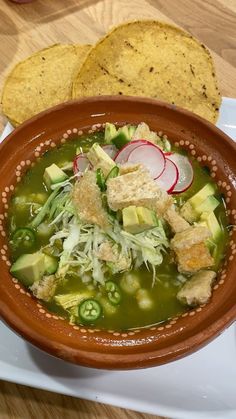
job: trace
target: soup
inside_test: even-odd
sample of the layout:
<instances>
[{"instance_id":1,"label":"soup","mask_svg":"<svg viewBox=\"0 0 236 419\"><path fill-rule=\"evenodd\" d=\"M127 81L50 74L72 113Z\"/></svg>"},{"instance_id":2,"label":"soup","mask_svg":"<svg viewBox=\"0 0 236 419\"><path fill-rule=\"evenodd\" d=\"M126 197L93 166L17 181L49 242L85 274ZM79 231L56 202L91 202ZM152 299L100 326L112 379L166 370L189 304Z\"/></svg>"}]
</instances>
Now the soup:
<instances>
[{"instance_id":1,"label":"soup","mask_svg":"<svg viewBox=\"0 0 236 419\"><path fill-rule=\"evenodd\" d=\"M175 149L165 136L152 132L144 122L136 126L128 125L118 128L108 122L104 131L83 135L45 153L26 174L16 188L9 210L9 239L12 261L11 274L23 283L49 310L67 318L72 324L82 324L107 329L124 330L161 323L179 315L192 307L209 301L217 271L225 254L225 249L228 236L224 200L212 178L207 167L203 167L183 151Z\"/></svg>"}]
</instances>

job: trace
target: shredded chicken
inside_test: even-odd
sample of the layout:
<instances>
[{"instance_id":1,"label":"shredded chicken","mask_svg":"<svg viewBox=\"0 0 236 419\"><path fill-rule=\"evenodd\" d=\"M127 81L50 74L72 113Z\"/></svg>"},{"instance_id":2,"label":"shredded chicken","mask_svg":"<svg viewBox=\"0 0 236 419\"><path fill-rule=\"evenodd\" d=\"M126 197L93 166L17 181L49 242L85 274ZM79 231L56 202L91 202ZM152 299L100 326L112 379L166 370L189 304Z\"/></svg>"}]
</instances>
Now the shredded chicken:
<instances>
[{"instance_id":1,"label":"shredded chicken","mask_svg":"<svg viewBox=\"0 0 236 419\"><path fill-rule=\"evenodd\" d=\"M211 296L212 292L212 285L216 277L216 272L208 270L204 270L197 273L192 276L191 279L186 282L178 293L177 297L179 301L190 306L195 306L200 304L204 304L208 302Z\"/></svg>"},{"instance_id":2,"label":"shredded chicken","mask_svg":"<svg viewBox=\"0 0 236 419\"><path fill-rule=\"evenodd\" d=\"M166 209L168 210L164 213L164 217L171 227L172 231L176 233L182 232L190 227L189 223L177 212L173 204Z\"/></svg>"},{"instance_id":3,"label":"shredded chicken","mask_svg":"<svg viewBox=\"0 0 236 419\"><path fill-rule=\"evenodd\" d=\"M41 280L34 282L32 286L31 285L31 290L33 294L36 298L40 299L46 302L50 301L53 297L55 293L58 282L58 279L53 275L47 275L49 276L44 276Z\"/></svg>"}]
</instances>

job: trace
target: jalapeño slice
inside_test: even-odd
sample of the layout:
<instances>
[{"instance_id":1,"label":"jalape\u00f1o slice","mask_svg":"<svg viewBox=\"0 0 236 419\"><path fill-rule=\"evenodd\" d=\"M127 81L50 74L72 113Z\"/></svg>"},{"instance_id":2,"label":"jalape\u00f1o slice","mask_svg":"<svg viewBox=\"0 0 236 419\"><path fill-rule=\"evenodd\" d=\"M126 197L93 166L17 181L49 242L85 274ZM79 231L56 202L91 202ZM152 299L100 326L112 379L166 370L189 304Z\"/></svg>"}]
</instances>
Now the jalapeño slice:
<instances>
[{"instance_id":1,"label":"jalape\u00f1o slice","mask_svg":"<svg viewBox=\"0 0 236 419\"><path fill-rule=\"evenodd\" d=\"M99 167L96 171L96 182L99 187L101 191L102 192L106 191L106 185L105 178L103 172Z\"/></svg>"},{"instance_id":2,"label":"jalape\u00f1o slice","mask_svg":"<svg viewBox=\"0 0 236 419\"><path fill-rule=\"evenodd\" d=\"M15 248L21 247L23 250L23 248L26 250L31 248L35 243L35 234L33 230L27 227L23 228L20 228L16 229L12 236L12 240L11 238L12 243Z\"/></svg>"},{"instance_id":3,"label":"jalape\u00f1o slice","mask_svg":"<svg viewBox=\"0 0 236 419\"><path fill-rule=\"evenodd\" d=\"M113 304L116 305L120 303L121 299L121 294L120 290L118 286L115 282L111 281L107 281L105 285L105 289L107 293L109 301Z\"/></svg>"},{"instance_id":4,"label":"jalape\u00f1o slice","mask_svg":"<svg viewBox=\"0 0 236 419\"><path fill-rule=\"evenodd\" d=\"M117 177L119 174L119 168L118 166L114 166L110 171L107 176L106 178L106 182L109 179Z\"/></svg>"},{"instance_id":5,"label":"jalape\u00f1o slice","mask_svg":"<svg viewBox=\"0 0 236 419\"><path fill-rule=\"evenodd\" d=\"M91 322L93 322L97 320L101 317L102 313L102 308L99 302L94 299L87 299L83 301L82 301L79 306L79 315L82 321L90 323Z\"/></svg>"}]
</instances>

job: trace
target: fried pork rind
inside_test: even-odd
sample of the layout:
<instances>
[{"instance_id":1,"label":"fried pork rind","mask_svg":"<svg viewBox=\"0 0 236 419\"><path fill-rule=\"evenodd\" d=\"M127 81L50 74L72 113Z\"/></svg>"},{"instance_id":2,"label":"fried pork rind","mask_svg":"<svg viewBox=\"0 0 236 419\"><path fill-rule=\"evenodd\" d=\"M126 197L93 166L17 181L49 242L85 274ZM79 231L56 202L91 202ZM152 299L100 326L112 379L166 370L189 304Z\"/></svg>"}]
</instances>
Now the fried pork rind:
<instances>
[{"instance_id":1,"label":"fried pork rind","mask_svg":"<svg viewBox=\"0 0 236 419\"><path fill-rule=\"evenodd\" d=\"M141 206L155 210L158 215L163 213L172 200L166 192L158 186L151 176L148 170L141 165L136 165L138 169L114 178L109 179L107 183L107 194L108 204L110 208L116 211L132 205Z\"/></svg>"},{"instance_id":2,"label":"fried pork rind","mask_svg":"<svg viewBox=\"0 0 236 419\"><path fill-rule=\"evenodd\" d=\"M211 236L210 232L206 227L200 226L193 226L181 232L177 233L171 241L171 246L175 253L177 261L178 267L179 272L188 273L193 273L205 268L208 268L214 265L214 261L206 244L207 239Z\"/></svg>"},{"instance_id":3,"label":"fried pork rind","mask_svg":"<svg viewBox=\"0 0 236 419\"><path fill-rule=\"evenodd\" d=\"M84 174L83 178L75 184L73 192L73 202L78 211L79 216L82 221L86 223L90 223L95 224L99 226L105 230L109 225L108 217L107 213L104 209L102 203L102 197L101 192L96 182L96 176L95 172L89 171Z\"/></svg>"}]
</instances>

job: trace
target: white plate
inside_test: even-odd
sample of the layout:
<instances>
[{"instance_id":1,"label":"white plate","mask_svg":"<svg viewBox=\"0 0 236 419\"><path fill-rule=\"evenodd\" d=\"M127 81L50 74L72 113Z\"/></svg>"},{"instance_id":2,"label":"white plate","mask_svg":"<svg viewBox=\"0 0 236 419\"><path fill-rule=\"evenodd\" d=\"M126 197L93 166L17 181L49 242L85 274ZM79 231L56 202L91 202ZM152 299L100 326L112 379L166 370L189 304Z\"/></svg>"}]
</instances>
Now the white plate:
<instances>
[{"instance_id":1,"label":"white plate","mask_svg":"<svg viewBox=\"0 0 236 419\"><path fill-rule=\"evenodd\" d=\"M139 411L156 414L178 419L236 419L236 413L236 330L234 324L219 337L202 349L190 356L178 361L162 366L138 371L114 372L78 367L52 357L35 348L23 340L1 323L0 328L0 379L48 390L55 392L118 406ZM223 98L218 126L229 135L236 140L236 99ZM5 129L2 137L9 133L9 124Z\"/></svg>"}]
</instances>

